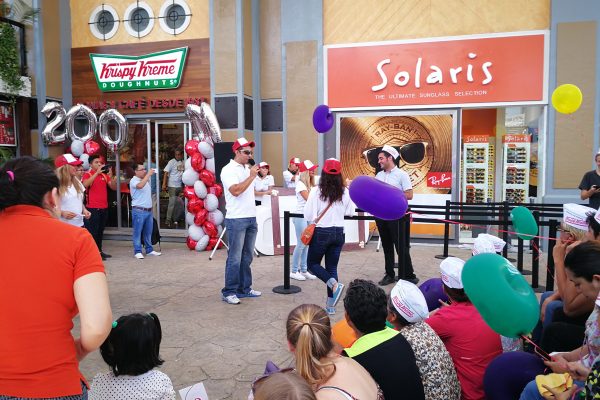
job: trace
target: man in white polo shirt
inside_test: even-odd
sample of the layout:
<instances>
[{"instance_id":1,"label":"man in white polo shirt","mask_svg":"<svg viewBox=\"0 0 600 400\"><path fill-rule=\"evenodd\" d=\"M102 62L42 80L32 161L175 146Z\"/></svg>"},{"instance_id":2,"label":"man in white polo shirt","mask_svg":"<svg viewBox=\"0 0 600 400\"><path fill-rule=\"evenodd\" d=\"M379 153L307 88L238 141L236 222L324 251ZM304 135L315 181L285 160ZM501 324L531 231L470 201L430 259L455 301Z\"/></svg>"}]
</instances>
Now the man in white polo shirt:
<instances>
[{"instance_id":1,"label":"man in white polo shirt","mask_svg":"<svg viewBox=\"0 0 600 400\"><path fill-rule=\"evenodd\" d=\"M398 277L416 284L418 280L414 273L411 259L409 251L409 239L406 234L408 226L406 225L410 223L408 215L398 220L389 220L375 219L384 252L385 262L385 275L379 283L381 285L387 285L395 282L395 257L394 246L398 254L399 264L399 272ZM376 179L389 184L403 191L407 200L413 199L413 190L408 174L397 167L396 162L399 156L398 150L386 144L378 155L378 162L382 170L376 175Z\"/></svg>"},{"instance_id":2,"label":"man in white polo shirt","mask_svg":"<svg viewBox=\"0 0 600 400\"><path fill-rule=\"evenodd\" d=\"M225 286L222 290L222 300L230 304L240 304L239 298L260 296L261 292L251 289L252 277L250 265L252 261L257 231L255 198L254 189L254 181L258 173L259 165L249 166L249 162L252 158L255 142L249 142L244 138L238 138L232 147L235 157L221 170L221 179L225 193L226 207L225 227L227 233L229 246L225 274Z\"/></svg>"}]
</instances>

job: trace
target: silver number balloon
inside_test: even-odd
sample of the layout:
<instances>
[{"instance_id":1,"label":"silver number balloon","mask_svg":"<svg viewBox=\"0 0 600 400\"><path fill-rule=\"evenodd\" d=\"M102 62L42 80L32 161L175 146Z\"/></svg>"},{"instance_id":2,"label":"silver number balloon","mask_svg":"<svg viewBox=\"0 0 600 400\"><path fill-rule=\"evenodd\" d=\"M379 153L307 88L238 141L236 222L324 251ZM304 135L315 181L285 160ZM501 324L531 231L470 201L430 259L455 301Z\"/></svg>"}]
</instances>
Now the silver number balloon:
<instances>
[{"instance_id":1,"label":"silver number balloon","mask_svg":"<svg viewBox=\"0 0 600 400\"><path fill-rule=\"evenodd\" d=\"M100 130L100 137L108 149L113 152L116 152L125 146L128 141L128 136L127 123L123 115L115 109L108 109L101 114L99 118ZM112 120L116 122L117 128L114 140L110 135L108 123Z\"/></svg>"},{"instance_id":2,"label":"silver number balloon","mask_svg":"<svg viewBox=\"0 0 600 400\"><path fill-rule=\"evenodd\" d=\"M97 127L97 118L93 111L88 107L81 104L77 104L68 111L66 115L66 132L71 140L72 141L79 140L83 142L93 139L96 133ZM75 130L75 122L76 118L82 116L88 120L88 129L83 135L79 136Z\"/></svg>"},{"instance_id":3,"label":"silver number balloon","mask_svg":"<svg viewBox=\"0 0 600 400\"><path fill-rule=\"evenodd\" d=\"M66 120L66 113L64 108L59 102L49 102L42 108L41 112L49 119L53 113L55 113L54 117L48 121L41 134L43 142L46 146L65 142L66 136L66 132L56 132L56 129Z\"/></svg>"},{"instance_id":4,"label":"silver number balloon","mask_svg":"<svg viewBox=\"0 0 600 400\"><path fill-rule=\"evenodd\" d=\"M192 139L199 140L204 140L203 135L200 119L201 111L200 106L193 104L188 104L185 109L185 116L189 119L192 126Z\"/></svg>"},{"instance_id":5,"label":"silver number balloon","mask_svg":"<svg viewBox=\"0 0 600 400\"><path fill-rule=\"evenodd\" d=\"M203 126L203 130L205 134L209 136L213 144L216 143L222 142L221 133L220 127L216 117L213 111L208 103L203 102L200 106L201 111L200 120Z\"/></svg>"}]
</instances>

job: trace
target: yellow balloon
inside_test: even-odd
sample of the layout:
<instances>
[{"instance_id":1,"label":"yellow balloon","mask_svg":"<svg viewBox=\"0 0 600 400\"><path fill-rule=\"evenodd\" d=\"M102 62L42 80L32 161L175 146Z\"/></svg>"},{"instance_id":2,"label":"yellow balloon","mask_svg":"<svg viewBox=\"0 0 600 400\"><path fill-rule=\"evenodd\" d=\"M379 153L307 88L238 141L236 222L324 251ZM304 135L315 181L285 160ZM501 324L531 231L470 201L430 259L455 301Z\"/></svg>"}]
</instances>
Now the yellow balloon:
<instances>
[{"instance_id":1,"label":"yellow balloon","mask_svg":"<svg viewBox=\"0 0 600 400\"><path fill-rule=\"evenodd\" d=\"M583 98L581 90L576 85L570 84L564 84L557 87L552 94L552 104L557 111L564 114L570 114L578 110L582 103Z\"/></svg>"}]
</instances>

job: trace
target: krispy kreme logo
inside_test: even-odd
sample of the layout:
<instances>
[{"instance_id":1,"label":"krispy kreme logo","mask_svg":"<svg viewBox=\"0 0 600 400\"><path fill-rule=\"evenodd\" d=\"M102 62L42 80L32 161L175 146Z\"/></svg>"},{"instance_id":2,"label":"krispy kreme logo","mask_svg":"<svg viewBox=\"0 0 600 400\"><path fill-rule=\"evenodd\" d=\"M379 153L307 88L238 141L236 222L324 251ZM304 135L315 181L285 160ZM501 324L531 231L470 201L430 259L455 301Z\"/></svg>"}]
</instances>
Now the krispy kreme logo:
<instances>
[{"instance_id":1,"label":"krispy kreme logo","mask_svg":"<svg viewBox=\"0 0 600 400\"><path fill-rule=\"evenodd\" d=\"M397 309L402 311L407 317L412 318L414 315L413 311L411 310L402 303L398 298L394 297L393 296L392 300L394 304Z\"/></svg>"},{"instance_id":2,"label":"krispy kreme logo","mask_svg":"<svg viewBox=\"0 0 600 400\"><path fill-rule=\"evenodd\" d=\"M90 53L92 65L99 89L104 92L113 91L132 91L139 90L172 89L179 87L187 53L187 47L173 49L139 56L100 54Z\"/></svg>"}]
</instances>

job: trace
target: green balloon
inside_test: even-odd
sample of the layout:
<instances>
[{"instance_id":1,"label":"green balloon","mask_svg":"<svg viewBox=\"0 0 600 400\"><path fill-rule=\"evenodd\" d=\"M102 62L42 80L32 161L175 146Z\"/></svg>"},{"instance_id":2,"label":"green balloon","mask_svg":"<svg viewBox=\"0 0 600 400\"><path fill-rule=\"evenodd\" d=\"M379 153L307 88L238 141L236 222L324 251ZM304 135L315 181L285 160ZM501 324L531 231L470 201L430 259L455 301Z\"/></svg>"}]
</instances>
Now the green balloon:
<instances>
[{"instance_id":1,"label":"green balloon","mask_svg":"<svg viewBox=\"0 0 600 400\"><path fill-rule=\"evenodd\" d=\"M461 276L465 291L469 298L485 321L494 331L504 336L514 338L530 333L536 325L539 318L539 305L536 297L531 287L519 271L504 258L496 254L485 253L474 256L465 263Z\"/></svg>"},{"instance_id":2,"label":"green balloon","mask_svg":"<svg viewBox=\"0 0 600 400\"><path fill-rule=\"evenodd\" d=\"M531 212L528 208L522 206L518 206L513 209L511 213L512 224L516 233L518 237L524 240L530 240L538 234L538 226L536 221Z\"/></svg>"}]
</instances>

